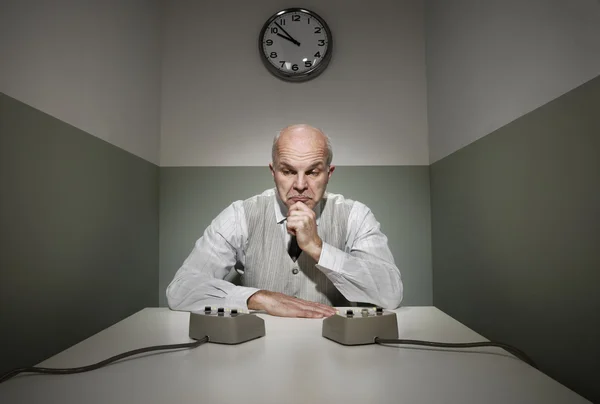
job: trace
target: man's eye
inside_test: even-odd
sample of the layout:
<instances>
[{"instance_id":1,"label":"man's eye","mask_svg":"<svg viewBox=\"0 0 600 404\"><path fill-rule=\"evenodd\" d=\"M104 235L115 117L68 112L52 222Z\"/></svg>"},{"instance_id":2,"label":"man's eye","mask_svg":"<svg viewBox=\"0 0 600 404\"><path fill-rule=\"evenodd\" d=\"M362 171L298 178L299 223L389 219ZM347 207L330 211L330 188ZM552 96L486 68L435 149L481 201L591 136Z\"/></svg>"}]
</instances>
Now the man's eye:
<instances>
[{"instance_id":1,"label":"man's eye","mask_svg":"<svg viewBox=\"0 0 600 404\"><path fill-rule=\"evenodd\" d=\"M307 174L307 175L314 176L318 176L319 174L319 172L315 170L311 171L310 170Z\"/></svg>"},{"instance_id":2,"label":"man's eye","mask_svg":"<svg viewBox=\"0 0 600 404\"><path fill-rule=\"evenodd\" d=\"M282 169L282 174L287 176L288 175L292 174L291 173L291 171L286 169L284 169L283 171Z\"/></svg>"}]
</instances>

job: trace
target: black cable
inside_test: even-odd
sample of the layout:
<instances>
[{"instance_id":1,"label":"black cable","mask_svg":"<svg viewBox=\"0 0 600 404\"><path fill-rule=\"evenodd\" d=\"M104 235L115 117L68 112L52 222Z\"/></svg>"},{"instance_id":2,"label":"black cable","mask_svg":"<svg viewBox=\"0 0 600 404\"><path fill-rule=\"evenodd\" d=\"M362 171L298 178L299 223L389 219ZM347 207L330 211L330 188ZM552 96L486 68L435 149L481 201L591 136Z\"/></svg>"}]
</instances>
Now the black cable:
<instances>
[{"instance_id":1,"label":"black cable","mask_svg":"<svg viewBox=\"0 0 600 404\"><path fill-rule=\"evenodd\" d=\"M375 343L380 344L399 344L414 345L434 347L455 348L465 348L484 347L489 346L502 348L523 361L535 368L538 369L538 368L534 361L530 358L522 351L510 345L496 342L484 342L462 343L446 343L417 340L403 339L386 339L375 337Z\"/></svg>"},{"instance_id":2,"label":"black cable","mask_svg":"<svg viewBox=\"0 0 600 404\"><path fill-rule=\"evenodd\" d=\"M0 376L0 384L20 373L25 373L64 374L70 374L81 373L97 369L124 358L142 353L164 350L187 348L195 348L209 341L207 336L203 338L190 343L185 343L177 344L152 346L133 350L113 356L113 357L91 365L75 368L52 368L30 367L18 368L8 372Z\"/></svg>"}]
</instances>

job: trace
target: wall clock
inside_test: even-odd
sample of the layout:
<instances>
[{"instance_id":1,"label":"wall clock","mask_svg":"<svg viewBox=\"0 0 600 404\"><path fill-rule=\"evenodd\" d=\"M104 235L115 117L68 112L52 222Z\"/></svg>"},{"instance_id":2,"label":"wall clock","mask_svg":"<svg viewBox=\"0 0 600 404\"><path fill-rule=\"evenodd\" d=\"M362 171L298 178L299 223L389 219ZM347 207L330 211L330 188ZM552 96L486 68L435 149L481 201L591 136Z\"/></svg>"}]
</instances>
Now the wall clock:
<instances>
[{"instance_id":1,"label":"wall clock","mask_svg":"<svg viewBox=\"0 0 600 404\"><path fill-rule=\"evenodd\" d=\"M265 23L259 35L259 52L262 60L268 70L277 77L285 81L300 82L310 80L321 74L327 67L331 58L333 49L333 40L331 32L327 24L320 16L313 12L302 8L290 8L278 12L271 16Z\"/></svg>"}]
</instances>

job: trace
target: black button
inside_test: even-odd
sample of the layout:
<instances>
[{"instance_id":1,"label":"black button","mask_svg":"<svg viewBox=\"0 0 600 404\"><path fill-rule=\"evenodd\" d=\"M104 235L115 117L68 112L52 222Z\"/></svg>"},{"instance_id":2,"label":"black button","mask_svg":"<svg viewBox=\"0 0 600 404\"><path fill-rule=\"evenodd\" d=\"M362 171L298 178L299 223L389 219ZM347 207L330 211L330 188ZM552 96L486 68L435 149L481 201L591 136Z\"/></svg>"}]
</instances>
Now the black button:
<instances>
[{"instance_id":1,"label":"black button","mask_svg":"<svg viewBox=\"0 0 600 404\"><path fill-rule=\"evenodd\" d=\"M205 310L204 308L205 313L210 313L212 310L213 309L209 306L205 306Z\"/></svg>"},{"instance_id":2,"label":"black button","mask_svg":"<svg viewBox=\"0 0 600 404\"><path fill-rule=\"evenodd\" d=\"M238 310L236 309L232 309L231 312L231 314L237 314L238 312Z\"/></svg>"},{"instance_id":3,"label":"black button","mask_svg":"<svg viewBox=\"0 0 600 404\"><path fill-rule=\"evenodd\" d=\"M292 271L292 272L295 276L296 273L297 275L299 271L298 268L294 268Z\"/></svg>"},{"instance_id":4,"label":"black button","mask_svg":"<svg viewBox=\"0 0 600 404\"><path fill-rule=\"evenodd\" d=\"M349 309L348 309L346 313L346 314L348 317L352 317L354 313L353 314L353 310Z\"/></svg>"}]
</instances>

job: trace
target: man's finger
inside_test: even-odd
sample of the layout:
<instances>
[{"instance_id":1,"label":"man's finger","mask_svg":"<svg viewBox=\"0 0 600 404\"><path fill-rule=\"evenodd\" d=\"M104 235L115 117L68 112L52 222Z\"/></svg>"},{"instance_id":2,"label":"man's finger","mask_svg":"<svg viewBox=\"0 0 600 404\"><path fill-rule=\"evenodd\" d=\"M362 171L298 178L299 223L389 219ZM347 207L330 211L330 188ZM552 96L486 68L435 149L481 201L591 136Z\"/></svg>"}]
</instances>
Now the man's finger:
<instances>
[{"instance_id":1,"label":"man's finger","mask_svg":"<svg viewBox=\"0 0 600 404\"><path fill-rule=\"evenodd\" d=\"M290 223L289 220L286 224L286 228L289 233L291 234L296 232L297 228L297 223Z\"/></svg>"},{"instance_id":2,"label":"man's finger","mask_svg":"<svg viewBox=\"0 0 600 404\"><path fill-rule=\"evenodd\" d=\"M332 308L334 307L323 305L321 305L317 308L322 312L328 314L326 315L331 315L336 314L337 310L338 309Z\"/></svg>"},{"instance_id":3,"label":"man's finger","mask_svg":"<svg viewBox=\"0 0 600 404\"><path fill-rule=\"evenodd\" d=\"M327 316L327 314L313 309L307 308L309 309L301 309L302 316L308 318L322 318L326 316Z\"/></svg>"},{"instance_id":4,"label":"man's finger","mask_svg":"<svg viewBox=\"0 0 600 404\"><path fill-rule=\"evenodd\" d=\"M328 314L335 314L337 311L337 309L331 306L326 305L314 302L314 305L320 309L321 310Z\"/></svg>"},{"instance_id":5,"label":"man's finger","mask_svg":"<svg viewBox=\"0 0 600 404\"><path fill-rule=\"evenodd\" d=\"M288 220L286 224L289 227L293 227L295 228L300 226L304 227L306 223L306 220L300 217L293 217Z\"/></svg>"},{"instance_id":6,"label":"man's finger","mask_svg":"<svg viewBox=\"0 0 600 404\"><path fill-rule=\"evenodd\" d=\"M300 201L298 201L289 208L289 211L293 211L297 210L304 211L313 211L307 205Z\"/></svg>"},{"instance_id":7,"label":"man's finger","mask_svg":"<svg viewBox=\"0 0 600 404\"><path fill-rule=\"evenodd\" d=\"M288 218L291 217L311 217L311 216L310 212L299 210L295 210L293 211L289 211L288 214Z\"/></svg>"},{"instance_id":8,"label":"man's finger","mask_svg":"<svg viewBox=\"0 0 600 404\"><path fill-rule=\"evenodd\" d=\"M316 219L316 215L313 210L308 211L300 210L295 210L291 211L292 210L288 211L287 217L288 219L292 217L305 217L311 220L315 220Z\"/></svg>"},{"instance_id":9,"label":"man's finger","mask_svg":"<svg viewBox=\"0 0 600 404\"><path fill-rule=\"evenodd\" d=\"M293 312L295 316L299 317L314 318L321 318L329 315L329 313L311 304L313 302L309 302L302 299L288 297L290 298L286 299L291 306L290 308Z\"/></svg>"},{"instance_id":10,"label":"man's finger","mask_svg":"<svg viewBox=\"0 0 600 404\"><path fill-rule=\"evenodd\" d=\"M314 310L308 310L309 313L311 313L311 318L321 318L325 317L325 314L322 313Z\"/></svg>"},{"instance_id":11,"label":"man's finger","mask_svg":"<svg viewBox=\"0 0 600 404\"><path fill-rule=\"evenodd\" d=\"M301 308L305 309L312 310L323 315L329 316L335 314L336 310L333 307L314 302L299 299L298 298L296 303L300 305Z\"/></svg>"},{"instance_id":12,"label":"man's finger","mask_svg":"<svg viewBox=\"0 0 600 404\"><path fill-rule=\"evenodd\" d=\"M305 211L313 211L304 203L299 201L295 204L298 208L299 209Z\"/></svg>"}]
</instances>

